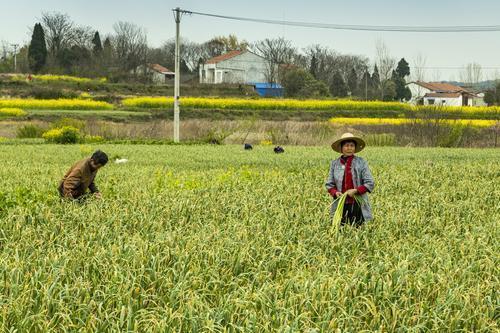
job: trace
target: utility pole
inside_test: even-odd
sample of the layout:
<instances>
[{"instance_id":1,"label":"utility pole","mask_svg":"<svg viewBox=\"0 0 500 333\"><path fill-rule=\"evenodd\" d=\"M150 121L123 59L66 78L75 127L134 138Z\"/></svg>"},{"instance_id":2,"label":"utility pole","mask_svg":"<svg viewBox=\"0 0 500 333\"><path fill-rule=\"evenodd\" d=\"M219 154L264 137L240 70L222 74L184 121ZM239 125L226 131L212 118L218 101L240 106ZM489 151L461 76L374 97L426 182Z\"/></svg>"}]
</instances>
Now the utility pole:
<instances>
[{"instance_id":1,"label":"utility pole","mask_svg":"<svg viewBox=\"0 0 500 333\"><path fill-rule=\"evenodd\" d=\"M12 47L14 47L14 72L17 73L17 49L19 45L20 44L11 44Z\"/></svg>"},{"instance_id":2,"label":"utility pole","mask_svg":"<svg viewBox=\"0 0 500 333\"><path fill-rule=\"evenodd\" d=\"M174 99L174 142L177 143L180 141L179 135L180 119L180 112L179 108L180 96L180 52L180 27L181 11L179 7L178 7L173 10L176 24L175 54L175 64Z\"/></svg>"}]
</instances>

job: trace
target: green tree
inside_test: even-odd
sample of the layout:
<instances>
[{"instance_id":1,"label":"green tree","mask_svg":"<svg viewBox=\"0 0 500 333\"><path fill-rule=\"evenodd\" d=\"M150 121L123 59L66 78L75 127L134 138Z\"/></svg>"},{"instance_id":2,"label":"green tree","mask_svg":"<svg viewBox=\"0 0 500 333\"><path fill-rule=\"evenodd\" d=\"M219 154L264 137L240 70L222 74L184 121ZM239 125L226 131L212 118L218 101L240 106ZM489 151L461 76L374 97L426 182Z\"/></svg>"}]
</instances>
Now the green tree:
<instances>
[{"instance_id":1,"label":"green tree","mask_svg":"<svg viewBox=\"0 0 500 333\"><path fill-rule=\"evenodd\" d=\"M315 79L317 78L318 64L318 62L316 56L313 54L311 58L310 67L309 71Z\"/></svg>"},{"instance_id":2,"label":"green tree","mask_svg":"<svg viewBox=\"0 0 500 333\"><path fill-rule=\"evenodd\" d=\"M343 97L347 96L348 88L340 72L336 71L333 76L330 85L330 92L332 96L337 97Z\"/></svg>"},{"instance_id":3,"label":"green tree","mask_svg":"<svg viewBox=\"0 0 500 333\"><path fill-rule=\"evenodd\" d=\"M375 64L373 73L371 77L371 87L374 89L378 90L380 87L380 76L377 65L376 66Z\"/></svg>"},{"instance_id":4,"label":"green tree","mask_svg":"<svg viewBox=\"0 0 500 333\"><path fill-rule=\"evenodd\" d=\"M355 94L358 88L358 79L357 74L354 68L352 68L347 79L347 85L350 93L353 95Z\"/></svg>"},{"instance_id":5,"label":"green tree","mask_svg":"<svg viewBox=\"0 0 500 333\"><path fill-rule=\"evenodd\" d=\"M223 36L214 37L203 45L203 47L208 57L213 57L221 55L230 51L237 50L243 51L248 49L249 43L245 40L240 40L234 35L229 34L227 37Z\"/></svg>"},{"instance_id":6,"label":"green tree","mask_svg":"<svg viewBox=\"0 0 500 333\"><path fill-rule=\"evenodd\" d=\"M47 57L47 50L44 31L42 26L40 23L36 23L34 27L31 41L29 47L28 52L29 66L32 71L36 73L40 72L46 63Z\"/></svg>"},{"instance_id":7,"label":"green tree","mask_svg":"<svg viewBox=\"0 0 500 333\"><path fill-rule=\"evenodd\" d=\"M499 105L500 103L500 83L499 83L492 89L490 89L485 92L484 101L489 105Z\"/></svg>"},{"instance_id":8,"label":"green tree","mask_svg":"<svg viewBox=\"0 0 500 333\"><path fill-rule=\"evenodd\" d=\"M398 63L396 70L392 72L392 78L391 78L395 85L395 89L396 93L395 99L401 101L406 100L410 100L412 95L410 89L406 86L406 82L405 77L410 75L410 68L408 63L403 57Z\"/></svg>"},{"instance_id":9,"label":"green tree","mask_svg":"<svg viewBox=\"0 0 500 333\"><path fill-rule=\"evenodd\" d=\"M93 44L92 50L94 55L100 55L103 50L103 47L101 41L100 36L98 31L96 31L92 40L92 44Z\"/></svg>"},{"instance_id":10,"label":"green tree","mask_svg":"<svg viewBox=\"0 0 500 333\"><path fill-rule=\"evenodd\" d=\"M386 101L393 101L396 97L396 85L393 80L389 79L389 80L384 81L384 87L385 87L383 96L382 97L383 100Z\"/></svg>"},{"instance_id":11,"label":"green tree","mask_svg":"<svg viewBox=\"0 0 500 333\"><path fill-rule=\"evenodd\" d=\"M288 97L324 97L328 96L328 88L324 82L314 79L311 73L301 68L294 67L285 71L282 78L281 83L285 89L285 95Z\"/></svg>"},{"instance_id":12,"label":"green tree","mask_svg":"<svg viewBox=\"0 0 500 333\"><path fill-rule=\"evenodd\" d=\"M397 77L398 76L402 78L406 78L405 77L410 75L410 68L408 63L403 57L398 63L396 70Z\"/></svg>"},{"instance_id":13,"label":"green tree","mask_svg":"<svg viewBox=\"0 0 500 333\"><path fill-rule=\"evenodd\" d=\"M69 48L65 48L61 50L58 56L58 60L61 66L69 73L73 73L73 71L78 72L78 66L80 65L90 58L91 55L89 50L83 47L75 45ZM75 66L76 70L73 70ZM78 74L77 72L73 74Z\"/></svg>"}]
</instances>

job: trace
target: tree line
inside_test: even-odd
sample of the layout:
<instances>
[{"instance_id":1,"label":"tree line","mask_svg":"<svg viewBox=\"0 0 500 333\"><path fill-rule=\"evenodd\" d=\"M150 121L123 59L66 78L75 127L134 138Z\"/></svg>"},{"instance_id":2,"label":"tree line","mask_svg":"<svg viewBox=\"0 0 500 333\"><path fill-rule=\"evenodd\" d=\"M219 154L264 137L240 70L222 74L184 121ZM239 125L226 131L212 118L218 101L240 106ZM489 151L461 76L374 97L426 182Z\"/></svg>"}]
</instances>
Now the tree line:
<instances>
[{"instance_id":1,"label":"tree line","mask_svg":"<svg viewBox=\"0 0 500 333\"><path fill-rule=\"evenodd\" d=\"M376 100L409 100L412 94L406 85L410 72L410 65L403 57L397 62L382 41L377 41L375 58L372 62L366 56L345 54L321 45L313 45L300 50L289 41L283 38L268 38L251 43L240 39L233 35L215 37L205 42L198 43L185 39L181 40L181 72L197 76L199 66L207 60L233 50L249 50L265 58L267 63L265 76L267 81L280 83L285 87L286 95L292 97L342 97L351 96L359 99ZM174 70L175 39L168 40L159 47L149 47L145 29L129 22L118 22L113 25L113 32L102 37L100 33L90 27L78 25L66 14L52 12L42 14L40 21L33 26L30 43L21 47L17 53L18 72L23 72L63 74L91 77L106 77L113 82L131 80L136 81L149 79L139 69L149 63L157 63ZM12 72L12 57L8 57L4 46L0 72ZM477 74L477 66L468 72ZM495 90L495 97L489 98L496 101L498 98Z\"/></svg>"}]
</instances>

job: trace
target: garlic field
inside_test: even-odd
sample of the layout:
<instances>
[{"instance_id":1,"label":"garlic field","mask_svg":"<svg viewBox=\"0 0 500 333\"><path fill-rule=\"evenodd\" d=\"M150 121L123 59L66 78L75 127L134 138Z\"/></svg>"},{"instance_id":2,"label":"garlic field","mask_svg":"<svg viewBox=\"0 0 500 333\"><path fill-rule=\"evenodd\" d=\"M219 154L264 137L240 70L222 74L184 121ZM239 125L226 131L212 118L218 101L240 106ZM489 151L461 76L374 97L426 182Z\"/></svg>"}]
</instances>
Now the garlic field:
<instances>
[{"instance_id":1,"label":"garlic field","mask_svg":"<svg viewBox=\"0 0 500 333\"><path fill-rule=\"evenodd\" d=\"M271 146L259 146L247 152L241 146L53 145L5 145L0 145L0 321L1 331L36 332L62 331L221 332L354 332L369 331L392 332L493 332L499 330L499 313L500 163L500 149L368 148L359 155L367 159L377 184L370 197L375 220L360 229L345 227L334 233L327 210L331 201L324 188L331 158L337 157L329 147L285 147L285 154L274 155ZM74 161L90 155L97 147L113 158L127 158L128 163L110 163L99 172L96 182L105 200L77 204L59 201L56 188L59 180Z\"/></svg>"}]
</instances>

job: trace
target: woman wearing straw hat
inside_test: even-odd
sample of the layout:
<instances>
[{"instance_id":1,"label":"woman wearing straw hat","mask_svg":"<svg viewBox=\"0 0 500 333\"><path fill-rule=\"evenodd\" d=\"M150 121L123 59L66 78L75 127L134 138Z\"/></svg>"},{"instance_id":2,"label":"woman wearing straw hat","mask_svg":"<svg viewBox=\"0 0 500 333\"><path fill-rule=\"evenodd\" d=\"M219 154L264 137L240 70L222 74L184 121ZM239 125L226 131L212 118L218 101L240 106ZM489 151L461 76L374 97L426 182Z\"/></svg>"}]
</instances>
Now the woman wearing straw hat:
<instances>
[{"instance_id":1,"label":"woman wearing straw hat","mask_svg":"<svg viewBox=\"0 0 500 333\"><path fill-rule=\"evenodd\" d=\"M374 188L374 180L367 163L363 158L353 155L364 149L366 145L362 139L350 133L344 133L339 139L332 143L331 148L342 155L331 162L329 175L325 185L327 190L334 199L340 198L345 192L347 197L344 205L341 224L351 224L356 226L360 226L366 221L372 220L371 208L368 199L367 193L371 193ZM330 213L334 214L338 205L338 200L333 202Z\"/></svg>"}]
</instances>

